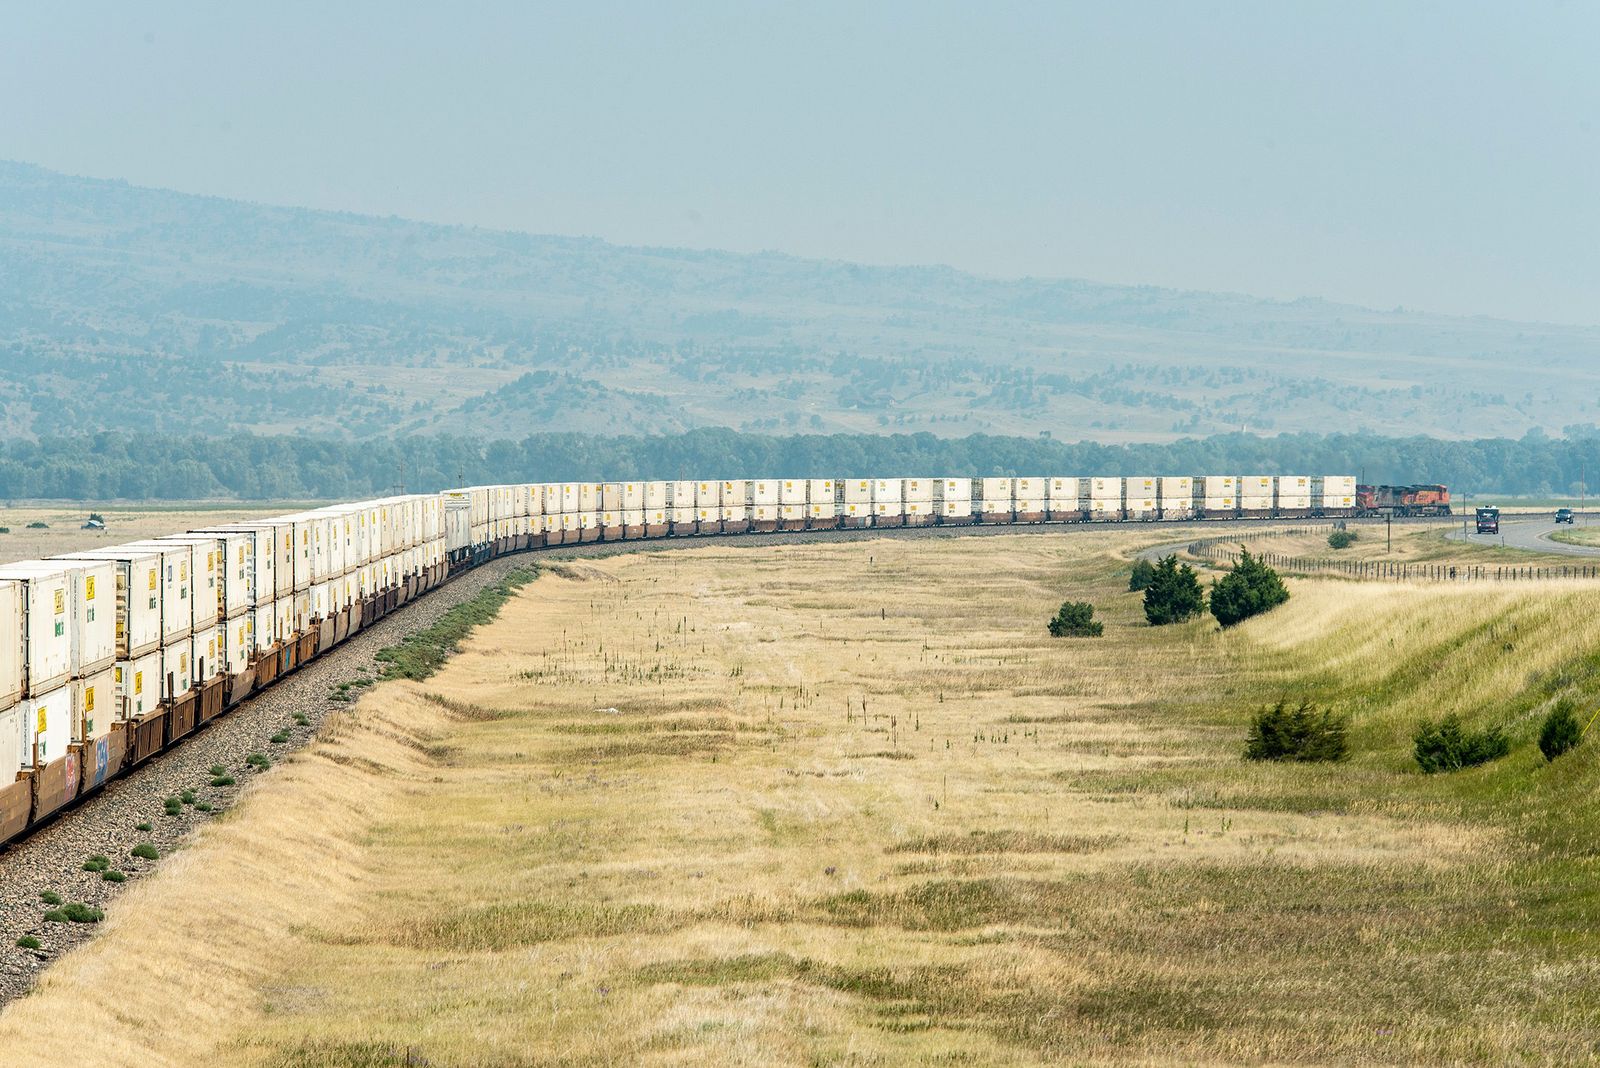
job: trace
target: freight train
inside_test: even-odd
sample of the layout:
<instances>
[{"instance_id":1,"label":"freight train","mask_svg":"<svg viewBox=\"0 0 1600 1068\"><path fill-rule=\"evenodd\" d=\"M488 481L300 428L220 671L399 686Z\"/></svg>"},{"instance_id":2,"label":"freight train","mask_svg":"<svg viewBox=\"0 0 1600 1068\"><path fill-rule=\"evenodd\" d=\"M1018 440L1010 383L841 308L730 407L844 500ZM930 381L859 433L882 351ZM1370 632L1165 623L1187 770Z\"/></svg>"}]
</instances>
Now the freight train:
<instances>
[{"instance_id":1,"label":"freight train","mask_svg":"<svg viewBox=\"0 0 1600 1068\"><path fill-rule=\"evenodd\" d=\"M1359 510L1355 478L1347 476L785 479L521 484L477 487L345 504L0 567L0 842L4 842L183 739L219 715L456 574L507 553L567 544L790 531L941 526L1355 516Z\"/></svg>"},{"instance_id":2,"label":"freight train","mask_svg":"<svg viewBox=\"0 0 1600 1068\"><path fill-rule=\"evenodd\" d=\"M1362 484L1356 490L1359 514L1364 516L1433 517L1450 516L1452 512L1449 488L1443 485L1373 486Z\"/></svg>"}]
</instances>

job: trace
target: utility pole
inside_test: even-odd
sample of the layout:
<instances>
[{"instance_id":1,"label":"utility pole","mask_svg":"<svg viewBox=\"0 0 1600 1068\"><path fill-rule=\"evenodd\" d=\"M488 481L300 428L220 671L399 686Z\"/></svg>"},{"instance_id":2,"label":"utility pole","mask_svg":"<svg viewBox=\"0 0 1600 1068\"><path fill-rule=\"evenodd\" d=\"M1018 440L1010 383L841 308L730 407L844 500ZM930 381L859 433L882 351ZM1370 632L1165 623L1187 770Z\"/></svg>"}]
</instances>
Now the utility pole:
<instances>
[{"instance_id":1,"label":"utility pole","mask_svg":"<svg viewBox=\"0 0 1600 1068\"><path fill-rule=\"evenodd\" d=\"M1386 513L1386 555L1392 554L1392 524L1393 512Z\"/></svg>"}]
</instances>

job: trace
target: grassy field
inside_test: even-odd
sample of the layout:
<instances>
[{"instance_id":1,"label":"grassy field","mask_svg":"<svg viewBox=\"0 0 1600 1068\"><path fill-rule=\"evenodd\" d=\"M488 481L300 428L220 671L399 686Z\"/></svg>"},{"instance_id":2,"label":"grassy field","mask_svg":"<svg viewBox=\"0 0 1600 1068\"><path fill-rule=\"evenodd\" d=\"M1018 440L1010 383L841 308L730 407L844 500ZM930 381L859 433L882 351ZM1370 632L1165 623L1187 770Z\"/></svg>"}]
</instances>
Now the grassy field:
<instances>
[{"instance_id":1,"label":"grassy field","mask_svg":"<svg viewBox=\"0 0 1600 1068\"><path fill-rule=\"evenodd\" d=\"M1281 528L1267 537L1243 541L1252 552L1261 551L1317 560L1358 561L1493 567L1573 564L1573 556L1472 542L1452 541L1445 536L1452 530L1461 530L1458 523L1422 526L1396 524L1389 539L1382 524L1350 524L1349 530L1356 535L1356 541L1345 549L1335 550L1328 545L1329 530L1325 527L1309 530Z\"/></svg>"},{"instance_id":2,"label":"grassy field","mask_svg":"<svg viewBox=\"0 0 1600 1068\"><path fill-rule=\"evenodd\" d=\"M1567 544L1586 546L1600 546L1600 527L1575 526L1569 529L1558 530L1550 534L1550 538L1555 541Z\"/></svg>"},{"instance_id":3,"label":"grassy field","mask_svg":"<svg viewBox=\"0 0 1600 1068\"><path fill-rule=\"evenodd\" d=\"M155 502L107 504L63 502L0 508L0 526L9 530L0 534L0 564L116 545L170 534L198 527L239 521L252 517L284 514L319 505L302 503L242 502ZM107 525L103 530L83 530L82 526L92 512L102 515Z\"/></svg>"},{"instance_id":4,"label":"grassy field","mask_svg":"<svg viewBox=\"0 0 1600 1068\"><path fill-rule=\"evenodd\" d=\"M37 993L0 1013L7 1064L498 1065L1037 1064L1055 1062L1545 1062L1591 1059L1600 1029L1600 905L1593 740L1549 766L1532 744L1542 710L1559 695L1600 698L1600 584L1462 589L1292 579L1293 599L1270 616L1222 633L1209 620L1151 630L1124 584L1137 533L685 550L549 566L430 679L380 684L112 910L101 936L50 970ZM1239 758L1248 714L1279 697L1315 699L1352 716L1352 759L1338 766L1250 765ZM1516 748L1492 766L1424 778L1408 755L1415 722L1448 711L1508 729ZM1093 599L1107 623L1104 639L1049 639L1043 622L1066 597Z\"/></svg>"}]
</instances>

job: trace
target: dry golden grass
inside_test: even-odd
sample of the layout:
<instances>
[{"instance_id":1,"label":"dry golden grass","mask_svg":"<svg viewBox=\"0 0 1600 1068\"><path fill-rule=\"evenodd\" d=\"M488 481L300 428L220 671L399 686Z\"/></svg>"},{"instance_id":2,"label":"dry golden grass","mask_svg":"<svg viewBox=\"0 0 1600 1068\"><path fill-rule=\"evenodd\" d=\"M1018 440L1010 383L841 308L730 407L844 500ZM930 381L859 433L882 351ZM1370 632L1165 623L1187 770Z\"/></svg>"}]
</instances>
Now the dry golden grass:
<instances>
[{"instance_id":1,"label":"dry golden grass","mask_svg":"<svg viewBox=\"0 0 1600 1068\"><path fill-rule=\"evenodd\" d=\"M1446 533L1462 529L1459 521L1426 525L1395 524L1388 538L1382 524L1351 524L1349 529L1358 539L1344 550L1333 550L1329 545L1327 527L1309 530L1293 527L1272 528L1271 536L1242 542L1253 552L1275 553L1298 558L1352 562L1379 562L1490 567L1569 565L1585 562L1554 552L1538 552L1518 548L1449 540ZM1237 548L1224 540L1223 546Z\"/></svg>"},{"instance_id":2,"label":"dry golden grass","mask_svg":"<svg viewBox=\"0 0 1600 1068\"><path fill-rule=\"evenodd\" d=\"M9 533L0 533L0 563L39 558L106 547L157 537L198 527L235 522L256 516L277 515L300 507L278 504L215 504L205 503L99 504L91 503L36 505L0 509L0 527L9 527ZM107 528L99 531L80 529L92 511L100 513L106 519ZM47 524L45 529L28 529L35 521Z\"/></svg>"},{"instance_id":3,"label":"dry golden grass","mask_svg":"<svg viewBox=\"0 0 1600 1068\"><path fill-rule=\"evenodd\" d=\"M557 566L525 590L428 684L384 683L111 911L104 934L53 968L37 993L0 1014L7 1063L328 1065L789 1064L1567 1060L1590 1056L1600 1017L1591 855L1538 818L1596 787L1579 754L1547 769L1526 743L1534 711L1558 693L1600 690L1586 668L1600 644L1600 585L1463 590L1295 580L1290 604L1224 634L1208 621L1150 630L1123 586L1134 535L1109 533L942 542L704 548ZM1238 759L1247 713L1279 693L1307 694L1353 712L1354 759L1340 766L1250 766ZM1428 780L1406 765L1410 723L1445 706L1511 725L1520 747L1496 766ZM1094 599L1108 625L1101 640L1050 640L1043 622L1066 597Z\"/></svg>"}]
</instances>

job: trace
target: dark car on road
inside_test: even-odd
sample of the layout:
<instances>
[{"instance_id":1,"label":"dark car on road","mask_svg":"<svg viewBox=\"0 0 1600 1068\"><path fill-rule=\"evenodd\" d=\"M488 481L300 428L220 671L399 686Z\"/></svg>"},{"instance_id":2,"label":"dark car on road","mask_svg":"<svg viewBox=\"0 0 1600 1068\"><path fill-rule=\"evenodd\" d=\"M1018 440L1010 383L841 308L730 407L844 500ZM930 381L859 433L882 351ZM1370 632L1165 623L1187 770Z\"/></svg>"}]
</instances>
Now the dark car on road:
<instances>
[{"instance_id":1,"label":"dark car on road","mask_svg":"<svg viewBox=\"0 0 1600 1068\"><path fill-rule=\"evenodd\" d=\"M1560 508L1555 513L1554 519L1557 524L1573 524L1575 521L1574 512L1569 508Z\"/></svg>"}]
</instances>

